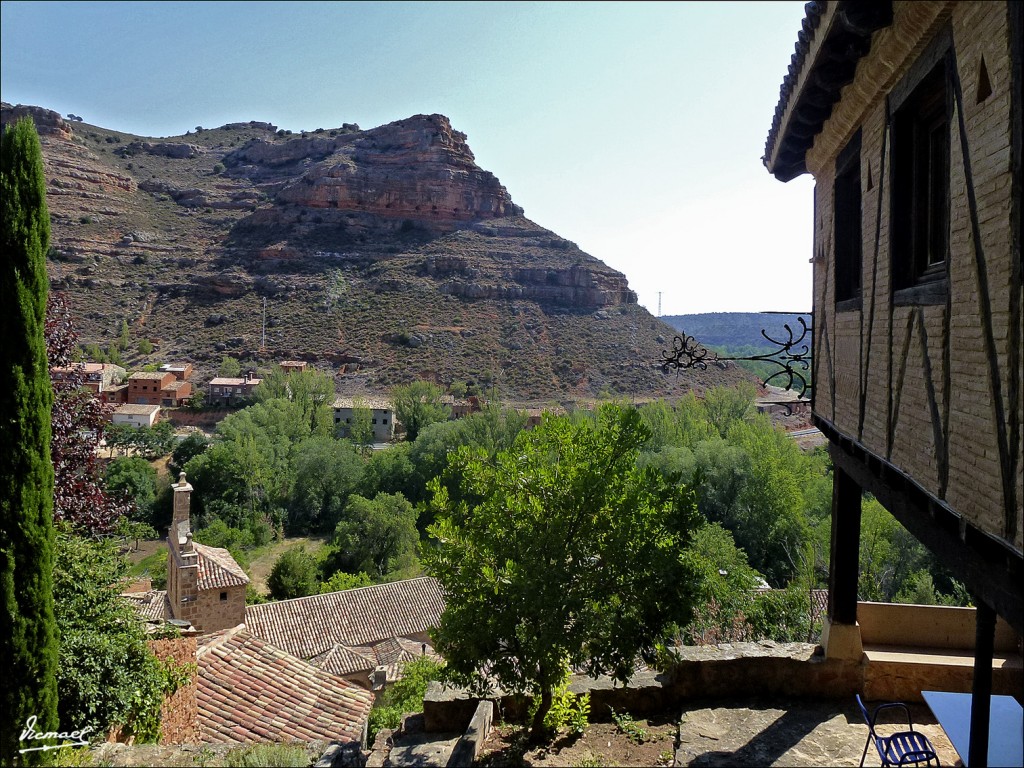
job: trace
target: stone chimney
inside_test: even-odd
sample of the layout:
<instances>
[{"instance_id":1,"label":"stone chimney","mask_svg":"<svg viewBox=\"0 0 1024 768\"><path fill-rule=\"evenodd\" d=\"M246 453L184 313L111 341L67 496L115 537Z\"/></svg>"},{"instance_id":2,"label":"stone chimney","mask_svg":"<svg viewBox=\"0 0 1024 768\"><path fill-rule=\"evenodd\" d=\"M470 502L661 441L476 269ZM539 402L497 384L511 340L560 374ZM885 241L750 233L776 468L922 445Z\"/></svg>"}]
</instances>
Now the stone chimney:
<instances>
[{"instance_id":1,"label":"stone chimney","mask_svg":"<svg viewBox=\"0 0 1024 768\"><path fill-rule=\"evenodd\" d=\"M173 491L173 508L172 521L169 536L170 543L176 545L180 551L191 531L190 524L190 497L193 489L186 479L186 473L182 471L179 477L179 482L172 485Z\"/></svg>"}]
</instances>

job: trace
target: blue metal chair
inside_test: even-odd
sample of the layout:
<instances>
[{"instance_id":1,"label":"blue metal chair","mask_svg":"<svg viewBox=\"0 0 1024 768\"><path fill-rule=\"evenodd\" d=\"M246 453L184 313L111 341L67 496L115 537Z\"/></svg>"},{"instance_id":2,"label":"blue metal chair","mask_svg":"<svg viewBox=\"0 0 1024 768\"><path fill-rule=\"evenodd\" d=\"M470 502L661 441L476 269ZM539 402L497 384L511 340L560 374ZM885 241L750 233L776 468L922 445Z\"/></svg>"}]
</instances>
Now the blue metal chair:
<instances>
[{"instance_id":1,"label":"blue metal chair","mask_svg":"<svg viewBox=\"0 0 1024 768\"><path fill-rule=\"evenodd\" d=\"M914 730L909 710L906 704L899 702L889 702L878 705L870 714L860 695L856 694L856 700L865 721L869 728L869 733L859 766L863 767L868 748L873 743L879 755L883 768L911 765L931 765L933 760L936 766L942 766L933 746L927 737L922 733ZM879 735L876 731L876 723L879 713L889 709L902 709L907 717L908 730L896 732L885 736Z\"/></svg>"}]
</instances>

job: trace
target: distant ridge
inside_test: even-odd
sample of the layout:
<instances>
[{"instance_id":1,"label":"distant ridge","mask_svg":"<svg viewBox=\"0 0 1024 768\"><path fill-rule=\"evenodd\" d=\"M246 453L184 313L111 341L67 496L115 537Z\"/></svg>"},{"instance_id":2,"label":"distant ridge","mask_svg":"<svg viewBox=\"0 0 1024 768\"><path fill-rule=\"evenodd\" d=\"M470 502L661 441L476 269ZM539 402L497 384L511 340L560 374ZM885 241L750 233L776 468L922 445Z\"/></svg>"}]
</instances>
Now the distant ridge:
<instances>
[{"instance_id":1,"label":"distant ridge","mask_svg":"<svg viewBox=\"0 0 1024 768\"><path fill-rule=\"evenodd\" d=\"M693 337L704 346L733 348L750 346L769 349L772 345L761 334L762 329L774 339L783 340L789 339L784 326L788 323L795 337L801 333L798 318L802 316L808 327L812 326L810 313L800 315L794 314L727 312L663 316L659 318L677 330Z\"/></svg>"}]
</instances>

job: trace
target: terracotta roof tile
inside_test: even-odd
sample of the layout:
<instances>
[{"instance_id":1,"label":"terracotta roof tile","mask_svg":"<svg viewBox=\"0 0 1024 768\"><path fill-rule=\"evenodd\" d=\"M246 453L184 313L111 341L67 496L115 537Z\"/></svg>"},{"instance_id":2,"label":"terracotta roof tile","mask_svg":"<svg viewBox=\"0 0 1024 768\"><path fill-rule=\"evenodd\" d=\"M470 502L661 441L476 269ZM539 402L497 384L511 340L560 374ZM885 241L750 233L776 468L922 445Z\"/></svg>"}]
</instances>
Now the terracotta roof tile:
<instances>
[{"instance_id":1,"label":"terracotta roof tile","mask_svg":"<svg viewBox=\"0 0 1024 768\"><path fill-rule=\"evenodd\" d=\"M249 583L249 578L226 549L207 546L197 543L193 543L195 550L198 554L198 590L217 589L232 586L241 586Z\"/></svg>"},{"instance_id":2,"label":"terracotta roof tile","mask_svg":"<svg viewBox=\"0 0 1024 768\"><path fill-rule=\"evenodd\" d=\"M205 742L232 742L315 740L359 741L373 702L373 694L356 685L305 662L254 636L241 626L201 637L197 658L199 674L197 694L198 722Z\"/></svg>"},{"instance_id":3,"label":"terracotta roof tile","mask_svg":"<svg viewBox=\"0 0 1024 768\"><path fill-rule=\"evenodd\" d=\"M398 636L407 636L427 631L438 624L444 608L444 602L438 582L429 576L413 579L246 607L246 625L253 634L299 657L308 659L328 651L336 645L359 646Z\"/></svg>"}]
</instances>

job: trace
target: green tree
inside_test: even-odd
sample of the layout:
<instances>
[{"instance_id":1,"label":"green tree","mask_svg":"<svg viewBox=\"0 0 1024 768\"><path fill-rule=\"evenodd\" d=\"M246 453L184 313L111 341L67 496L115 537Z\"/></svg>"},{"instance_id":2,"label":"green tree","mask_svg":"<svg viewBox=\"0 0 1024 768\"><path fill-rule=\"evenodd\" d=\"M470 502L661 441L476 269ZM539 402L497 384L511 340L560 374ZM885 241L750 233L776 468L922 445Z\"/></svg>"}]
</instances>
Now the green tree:
<instances>
[{"instance_id":1,"label":"green tree","mask_svg":"<svg viewBox=\"0 0 1024 768\"><path fill-rule=\"evenodd\" d=\"M454 504L444 484L433 480L431 505L437 520L429 529L432 545L423 549L424 562L441 583L447 604L435 636L437 649L447 661L450 679L479 691L488 689L495 679L505 690L541 695L530 738L540 739L554 689L563 681L565 665L625 681L634 671L638 657L652 658L655 647L667 638L674 624L686 624L697 592L700 569L686 546L700 519L692 492L650 468L637 468L638 449L651 435L634 409L606 403L593 421L547 416L535 430L521 433L511 449L489 459L483 452L462 448L452 455L447 473L462 480L462 501Z\"/></svg>"},{"instance_id":2,"label":"green tree","mask_svg":"<svg viewBox=\"0 0 1024 768\"><path fill-rule=\"evenodd\" d=\"M285 551L276 561L266 582L271 596L275 599L281 600L317 594L319 590L318 566L316 560L302 546Z\"/></svg>"},{"instance_id":3,"label":"green tree","mask_svg":"<svg viewBox=\"0 0 1024 768\"><path fill-rule=\"evenodd\" d=\"M342 516L346 503L358 484L363 471L363 461L350 444L327 437L316 436L296 444L293 450L291 466L295 477L288 503L288 528L291 533L330 530Z\"/></svg>"},{"instance_id":4,"label":"green tree","mask_svg":"<svg viewBox=\"0 0 1024 768\"><path fill-rule=\"evenodd\" d=\"M57 554L54 575L54 592L60 639L60 662L58 680L60 722L76 728L92 727L94 736L103 737L114 726L124 726L126 735L135 734L138 741L154 741L159 734L159 714L166 685L159 663L146 646L146 634L132 607L119 594L129 566L116 552L112 540L97 541L62 532L57 537Z\"/></svg>"},{"instance_id":5,"label":"green tree","mask_svg":"<svg viewBox=\"0 0 1024 768\"><path fill-rule=\"evenodd\" d=\"M241 374L241 364L236 358L229 356L223 357L219 367L218 374L220 377L233 378L238 378Z\"/></svg>"},{"instance_id":6,"label":"green tree","mask_svg":"<svg viewBox=\"0 0 1024 768\"><path fill-rule=\"evenodd\" d=\"M109 494L119 494L131 502L135 509L132 519L149 522L152 518L153 507L156 497L157 472L148 461L140 457L134 456L115 459L108 464L105 473L106 488Z\"/></svg>"},{"instance_id":7,"label":"green tree","mask_svg":"<svg viewBox=\"0 0 1024 768\"><path fill-rule=\"evenodd\" d=\"M323 594L357 588L371 585L373 583L368 574L362 572L354 574L346 573L342 571L336 571L325 581L321 582L319 590L320 594Z\"/></svg>"},{"instance_id":8,"label":"green tree","mask_svg":"<svg viewBox=\"0 0 1024 768\"><path fill-rule=\"evenodd\" d=\"M372 412L363 399L357 398L353 401L352 421L348 431L348 436L357 446L372 446L374 439L374 427L372 421Z\"/></svg>"},{"instance_id":9,"label":"green tree","mask_svg":"<svg viewBox=\"0 0 1024 768\"><path fill-rule=\"evenodd\" d=\"M409 384L395 387L392 391L392 396L396 419L405 427L407 440L414 441L423 429L430 424L447 420L450 415L450 409L443 404L444 390L437 385L424 381L415 381Z\"/></svg>"},{"instance_id":10,"label":"green tree","mask_svg":"<svg viewBox=\"0 0 1024 768\"><path fill-rule=\"evenodd\" d=\"M212 442L201 432L196 431L189 434L176 444L171 454L171 459L169 463L169 468L176 475L182 471L190 459L205 452Z\"/></svg>"},{"instance_id":11,"label":"green tree","mask_svg":"<svg viewBox=\"0 0 1024 768\"><path fill-rule=\"evenodd\" d=\"M411 575L417 564L415 551L419 538L416 526L417 513L413 507L402 495L380 493L372 501L359 496L351 496L346 507L342 519L337 525L332 542L335 550L328 560L332 570L339 569L350 573L365 572L378 579L394 574Z\"/></svg>"},{"instance_id":12,"label":"green tree","mask_svg":"<svg viewBox=\"0 0 1024 768\"><path fill-rule=\"evenodd\" d=\"M125 351L128 349L130 342L130 330L127 321L123 319L120 328L118 343L118 347L121 352Z\"/></svg>"},{"instance_id":13,"label":"green tree","mask_svg":"<svg viewBox=\"0 0 1024 768\"><path fill-rule=\"evenodd\" d=\"M255 391L257 401L261 403L276 399L286 400L295 404L301 413L301 417L308 426L310 432L329 434L333 431L333 414L332 405L335 397L334 382L330 376L314 369L285 373L279 366L275 366L274 370L261 380Z\"/></svg>"},{"instance_id":14,"label":"green tree","mask_svg":"<svg viewBox=\"0 0 1024 768\"><path fill-rule=\"evenodd\" d=\"M49 242L49 218L45 197L45 178L39 139L31 119L23 118L5 130L0 145L0 194L3 265L0 269L0 336L3 340L0 364L6 382L0 389L0 445L5 446L0 452L0 587L2 591L4 636L0 661L5 677L1 698L5 721L0 740L0 763L8 764L45 762L46 752L18 753L18 734L29 716L37 716L37 732L58 730L56 677L58 650L52 590L54 533L53 528L54 471L50 454L52 393L47 362L45 327L48 286L45 258Z\"/></svg>"}]
</instances>

